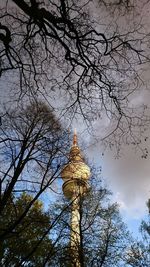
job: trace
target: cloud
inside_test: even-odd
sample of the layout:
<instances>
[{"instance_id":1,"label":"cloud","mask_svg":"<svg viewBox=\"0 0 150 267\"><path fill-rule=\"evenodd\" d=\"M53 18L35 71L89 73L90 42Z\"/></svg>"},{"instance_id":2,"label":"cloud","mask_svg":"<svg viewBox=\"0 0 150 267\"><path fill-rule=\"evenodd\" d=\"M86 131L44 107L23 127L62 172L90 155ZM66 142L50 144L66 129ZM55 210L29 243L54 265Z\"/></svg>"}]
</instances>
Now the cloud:
<instances>
[{"instance_id":1,"label":"cloud","mask_svg":"<svg viewBox=\"0 0 150 267\"><path fill-rule=\"evenodd\" d=\"M139 154L137 154L130 148L125 147L123 150L124 156L118 159L115 159L112 152L109 151L105 153L103 157L96 151L98 149L93 150L93 154L96 164L102 165L102 174L107 183L114 194L114 200L120 204L120 209L128 216L134 218L142 218L146 211L146 202L150 195L150 156L146 159L142 159Z\"/></svg>"}]
</instances>

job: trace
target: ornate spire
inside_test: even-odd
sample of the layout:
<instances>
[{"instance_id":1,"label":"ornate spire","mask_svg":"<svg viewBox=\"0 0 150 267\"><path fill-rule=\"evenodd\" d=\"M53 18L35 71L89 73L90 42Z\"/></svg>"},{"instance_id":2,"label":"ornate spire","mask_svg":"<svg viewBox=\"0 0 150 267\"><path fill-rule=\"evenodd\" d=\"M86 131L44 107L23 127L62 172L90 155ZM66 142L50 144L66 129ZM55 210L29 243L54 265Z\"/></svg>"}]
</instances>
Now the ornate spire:
<instances>
[{"instance_id":1,"label":"ornate spire","mask_svg":"<svg viewBox=\"0 0 150 267\"><path fill-rule=\"evenodd\" d=\"M73 142L73 146L77 146L77 136L76 127L74 130Z\"/></svg>"},{"instance_id":2,"label":"ornate spire","mask_svg":"<svg viewBox=\"0 0 150 267\"><path fill-rule=\"evenodd\" d=\"M73 138L73 144L70 150L70 152L69 157L70 161L76 162L81 161L83 161L83 158L81 154L80 149L78 146L77 137L77 133L75 128Z\"/></svg>"}]
</instances>

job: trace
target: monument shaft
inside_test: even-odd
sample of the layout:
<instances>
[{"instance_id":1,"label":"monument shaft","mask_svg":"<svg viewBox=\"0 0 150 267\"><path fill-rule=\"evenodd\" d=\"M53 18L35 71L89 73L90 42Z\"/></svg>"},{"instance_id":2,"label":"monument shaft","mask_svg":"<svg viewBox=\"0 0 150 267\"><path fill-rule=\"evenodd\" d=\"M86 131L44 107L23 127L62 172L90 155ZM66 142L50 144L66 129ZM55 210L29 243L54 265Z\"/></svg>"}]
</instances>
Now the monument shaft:
<instances>
[{"instance_id":1,"label":"monument shaft","mask_svg":"<svg viewBox=\"0 0 150 267\"><path fill-rule=\"evenodd\" d=\"M81 233L80 231L81 227L80 209L80 205L82 198L87 192L89 188L88 181L88 180L90 176L90 169L85 163L82 156L79 148L77 144L77 136L75 132L73 140L73 144L70 151L69 158L69 163L65 165L61 172L61 176L64 181L63 188L64 195L70 200L71 200L72 205L71 210L71 222L70 224L71 228L70 241L72 260L72 267L81 267Z\"/></svg>"}]
</instances>

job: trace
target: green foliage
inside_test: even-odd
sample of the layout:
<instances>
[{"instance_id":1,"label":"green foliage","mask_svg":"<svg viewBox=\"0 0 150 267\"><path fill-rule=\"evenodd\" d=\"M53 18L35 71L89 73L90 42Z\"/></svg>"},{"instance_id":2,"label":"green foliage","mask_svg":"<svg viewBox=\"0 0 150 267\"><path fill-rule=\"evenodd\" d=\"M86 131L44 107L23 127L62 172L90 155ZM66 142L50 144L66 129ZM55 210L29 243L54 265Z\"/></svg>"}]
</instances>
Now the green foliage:
<instances>
[{"instance_id":1,"label":"green foliage","mask_svg":"<svg viewBox=\"0 0 150 267\"><path fill-rule=\"evenodd\" d=\"M23 220L15 227L15 231L10 233L3 243L1 244L0 259L1 266L16 266L21 262L25 263L23 266L41 267L43 264L47 256L47 252L51 251L52 247L51 242L48 235L45 234L50 226L50 219L49 214L43 211L43 206L41 201L37 200L33 205ZM32 196L24 193L18 198L13 197L15 196L11 196L4 211L0 221L0 226L2 232L4 228L9 229L13 222L15 223L20 217L32 199Z\"/></svg>"}]
</instances>

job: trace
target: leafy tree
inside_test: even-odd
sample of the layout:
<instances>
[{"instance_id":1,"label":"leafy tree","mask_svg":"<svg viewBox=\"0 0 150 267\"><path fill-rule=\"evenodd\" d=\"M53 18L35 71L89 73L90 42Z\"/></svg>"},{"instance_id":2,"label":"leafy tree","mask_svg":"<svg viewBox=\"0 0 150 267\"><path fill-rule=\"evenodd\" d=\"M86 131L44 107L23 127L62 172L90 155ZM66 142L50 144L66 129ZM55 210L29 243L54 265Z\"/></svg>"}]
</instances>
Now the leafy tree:
<instances>
[{"instance_id":1,"label":"leafy tree","mask_svg":"<svg viewBox=\"0 0 150 267\"><path fill-rule=\"evenodd\" d=\"M20 213L12 223L2 229L0 235L1 240L3 240L16 229L31 209L34 203L46 190L50 190L54 181L59 175L60 167L64 157L64 153L63 146L66 141L65 134L61 131L61 126L51 110L44 104L40 102L37 102L30 105L18 107L16 110L12 109L8 112L6 112L4 122L0 129L0 155L1 193L1 198L0 215L1 217L10 200L11 195L23 192L32 193L33 199L22 209L22 213Z\"/></svg>"},{"instance_id":2,"label":"leafy tree","mask_svg":"<svg viewBox=\"0 0 150 267\"><path fill-rule=\"evenodd\" d=\"M43 211L43 206L41 201L36 200L27 214L19 225L15 229L15 231L11 232L4 241L1 247L0 254L0 262L1 266L5 266L9 267L16 266L33 266L38 267L44 266L44 261L46 260L48 252L52 251L53 249L51 241L48 235L43 238L47 230L50 226L50 215L46 212ZM17 199L12 195L9 199L6 206L0 219L0 226L1 230L6 227L9 228L9 226L19 218L24 210L30 203L32 201L33 197L23 192ZM37 248L37 245L41 239L43 240ZM20 265L20 262L23 262L22 265Z\"/></svg>"},{"instance_id":3,"label":"leafy tree","mask_svg":"<svg viewBox=\"0 0 150 267\"><path fill-rule=\"evenodd\" d=\"M32 207L26 216L22 221L21 224L17 225L17 226L13 232L9 234L3 243L0 254L0 260L1 266L33 266L38 267L44 266L44 262L47 257L47 252L52 251L52 243L47 234L43 239L44 235L48 227L50 227L50 217L48 213L43 211L42 201L36 200L32 206ZM29 195L23 192L18 199L13 196L11 196L3 213L3 217L1 217L0 224L1 229L5 227L9 227L16 219L20 217L25 207L27 207L33 198ZM36 248L39 241L43 238L41 245ZM31 252L34 248L34 252L32 254ZM23 261L23 265L19 264Z\"/></svg>"}]
</instances>

